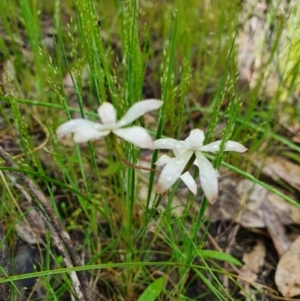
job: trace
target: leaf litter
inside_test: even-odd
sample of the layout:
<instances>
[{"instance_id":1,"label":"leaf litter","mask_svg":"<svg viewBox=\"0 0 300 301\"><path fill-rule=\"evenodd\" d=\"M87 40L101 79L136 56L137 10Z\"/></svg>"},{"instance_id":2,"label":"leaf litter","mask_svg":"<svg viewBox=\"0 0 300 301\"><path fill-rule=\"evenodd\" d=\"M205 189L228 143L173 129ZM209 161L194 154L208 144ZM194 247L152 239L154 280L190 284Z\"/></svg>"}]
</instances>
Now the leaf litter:
<instances>
[{"instance_id":1,"label":"leaf litter","mask_svg":"<svg viewBox=\"0 0 300 301\"><path fill-rule=\"evenodd\" d=\"M284 297L291 297L299 295L299 267L300 263L299 248L299 240L298 238L293 242L286 230L285 226L290 225L300 225L300 209L289 203L280 197L270 192L266 189L246 179L238 179L227 175L221 179L221 194L218 208L211 206L208 211L214 222L228 220L239 224L245 228L266 228L269 236L272 239L274 247L280 259L276 271L276 276L275 281L279 290ZM244 254L243 259L245 264L241 270L240 276L242 281L247 280L250 282L245 286L246 291L251 295L251 291L248 284L256 288L257 284L252 284L257 280L257 275L263 267L263 259L265 256L265 247L262 247L262 241L257 241L256 245L248 255ZM287 164L286 160L276 160L277 171L273 174L269 172L275 166L264 168L273 179L280 178L288 182L289 178L286 168ZM293 178L292 183L294 184L299 182L299 174L291 172ZM247 256L251 256L251 263L247 262L250 260ZM267 162L275 162L271 160Z\"/></svg>"}]
</instances>

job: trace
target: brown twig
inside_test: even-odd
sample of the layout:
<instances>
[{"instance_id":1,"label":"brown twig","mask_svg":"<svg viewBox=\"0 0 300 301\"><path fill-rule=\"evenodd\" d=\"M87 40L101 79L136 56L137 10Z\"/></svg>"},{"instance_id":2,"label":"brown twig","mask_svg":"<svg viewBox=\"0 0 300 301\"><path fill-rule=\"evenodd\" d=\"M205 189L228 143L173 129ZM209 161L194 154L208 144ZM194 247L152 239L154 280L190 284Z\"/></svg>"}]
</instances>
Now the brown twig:
<instances>
[{"instance_id":1,"label":"brown twig","mask_svg":"<svg viewBox=\"0 0 300 301\"><path fill-rule=\"evenodd\" d=\"M20 190L20 185L24 190L23 186L17 183L17 179L20 179L31 192L38 202L37 203L39 210L51 233L57 233L52 237L57 243L61 239L67 251L67 253L61 244L58 244L58 248L63 254L65 262L68 266L81 266L81 262L79 257L68 234L64 229L62 225L55 214L52 208L49 204L46 198L43 194L37 187L31 179L25 175L21 173L15 172L14 173L10 172L10 174L16 175L15 185L18 184ZM78 271L77 273L80 284L76 281L75 272L71 272L71 278L73 282L74 288L78 295L79 300L86 301L92 300L91 292L86 274L84 271ZM3 158L7 165L13 168L19 168L17 164L13 162L9 155L5 152L0 145L0 156Z\"/></svg>"},{"instance_id":2,"label":"brown twig","mask_svg":"<svg viewBox=\"0 0 300 301\"><path fill-rule=\"evenodd\" d=\"M65 249L62 241L57 234L49 220L48 220L40 209L40 208L36 206L28 192L26 191L22 185L18 184L14 175L10 172L5 172L6 176L10 179L11 183L20 191L29 203L33 206L40 216L47 227L51 235L51 238L55 245L58 249L63 258L66 267L71 268L73 267L72 261L68 253ZM85 300L82 291L81 293L80 283L76 273L71 271L70 275L73 285L75 291L76 291L78 298L80 301L84 301Z\"/></svg>"}]
</instances>

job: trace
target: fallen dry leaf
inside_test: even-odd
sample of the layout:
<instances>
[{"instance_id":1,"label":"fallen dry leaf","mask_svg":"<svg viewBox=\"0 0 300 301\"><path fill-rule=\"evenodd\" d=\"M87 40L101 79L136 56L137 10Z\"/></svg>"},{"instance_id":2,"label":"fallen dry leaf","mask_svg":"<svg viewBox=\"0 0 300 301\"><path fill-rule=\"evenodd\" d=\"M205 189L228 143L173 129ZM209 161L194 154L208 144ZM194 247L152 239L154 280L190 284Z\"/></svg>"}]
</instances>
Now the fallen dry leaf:
<instances>
[{"instance_id":1,"label":"fallen dry leaf","mask_svg":"<svg viewBox=\"0 0 300 301\"><path fill-rule=\"evenodd\" d=\"M290 131L293 135L294 133L294 135L291 140L296 143L300 143L300 124L298 123L296 124L294 124L287 129Z\"/></svg>"},{"instance_id":2,"label":"fallen dry leaf","mask_svg":"<svg viewBox=\"0 0 300 301\"><path fill-rule=\"evenodd\" d=\"M275 279L276 284L279 290L284 297L289 298L300 294L300 237L298 237L291 245L289 250L285 253L283 255L280 259L276 270Z\"/></svg>"},{"instance_id":3,"label":"fallen dry leaf","mask_svg":"<svg viewBox=\"0 0 300 301\"><path fill-rule=\"evenodd\" d=\"M251 295L251 291L250 284L253 286L255 281L257 280L257 276L265 262L266 250L265 246L261 240L257 240L257 244L256 245L251 252L243 254L243 260L244 264L241 269L239 275L240 276L239 281L244 287L247 292L247 293Z\"/></svg>"},{"instance_id":4,"label":"fallen dry leaf","mask_svg":"<svg viewBox=\"0 0 300 301\"><path fill-rule=\"evenodd\" d=\"M278 215L273 209L272 205L268 199L266 199L262 204L263 219L269 234L271 237L278 254L280 257L290 248L291 242L286 233L285 229L283 225L280 221L280 219Z\"/></svg>"},{"instance_id":5,"label":"fallen dry leaf","mask_svg":"<svg viewBox=\"0 0 300 301\"><path fill-rule=\"evenodd\" d=\"M17 225L16 223L15 229L17 233L22 239L24 241L28 243L29 244L38 244L42 242L41 238L45 236L46 232L46 230L45 223L37 212L36 209L31 209L28 213Z\"/></svg>"},{"instance_id":6,"label":"fallen dry leaf","mask_svg":"<svg viewBox=\"0 0 300 301\"><path fill-rule=\"evenodd\" d=\"M284 158L276 156L268 157L264 159L257 157L253 162L260 168L262 168L262 173L268 176L274 180L278 180L279 179L283 180L295 188L300 190L300 168L299 164L295 164Z\"/></svg>"},{"instance_id":7,"label":"fallen dry leaf","mask_svg":"<svg viewBox=\"0 0 300 301\"><path fill-rule=\"evenodd\" d=\"M291 139L291 140L296 143L300 143L300 125L299 121L292 118L291 119L291 115L283 112L281 112L281 114L279 117L279 123L288 131L288 135L293 137Z\"/></svg>"},{"instance_id":8,"label":"fallen dry leaf","mask_svg":"<svg viewBox=\"0 0 300 301\"><path fill-rule=\"evenodd\" d=\"M300 209L287 202L280 197L270 192L266 189L246 179L238 180L229 175L229 177L223 177L220 182L220 187L222 191L220 192L219 201L215 206L210 206L208 213L212 218L213 221L222 220L233 220L246 228L256 227L261 228L266 227L263 204L268 201L268 208L273 211L278 218L278 220L282 225L295 224L300 224Z\"/></svg>"}]
</instances>

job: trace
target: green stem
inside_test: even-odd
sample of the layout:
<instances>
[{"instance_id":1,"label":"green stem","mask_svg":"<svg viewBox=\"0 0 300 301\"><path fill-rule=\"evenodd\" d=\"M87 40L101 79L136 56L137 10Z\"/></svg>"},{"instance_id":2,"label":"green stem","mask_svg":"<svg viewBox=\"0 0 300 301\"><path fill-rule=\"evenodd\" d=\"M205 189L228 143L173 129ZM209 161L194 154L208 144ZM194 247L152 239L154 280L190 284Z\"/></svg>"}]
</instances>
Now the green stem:
<instances>
[{"instance_id":1,"label":"green stem","mask_svg":"<svg viewBox=\"0 0 300 301\"><path fill-rule=\"evenodd\" d=\"M118 140L117 136L112 133L109 136L110 140L111 138L112 145L116 154L120 161L121 161L126 165L129 167L136 169L146 170L148 171L160 173L161 172L155 169L148 168L130 163L131 162L127 161L122 150L118 141Z\"/></svg>"},{"instance_id":2,"label":"green stem","mask_svg":"<svg viewBox=\"0 0 300 301\"><path fill-rule=\"evenodd\" d=\"M112 133L110 133L109 136L110 139L114 150L117 156L120 160L125 157L122 149L119 144L118 139L116 135Z\"/></svg>"}]
</instances>

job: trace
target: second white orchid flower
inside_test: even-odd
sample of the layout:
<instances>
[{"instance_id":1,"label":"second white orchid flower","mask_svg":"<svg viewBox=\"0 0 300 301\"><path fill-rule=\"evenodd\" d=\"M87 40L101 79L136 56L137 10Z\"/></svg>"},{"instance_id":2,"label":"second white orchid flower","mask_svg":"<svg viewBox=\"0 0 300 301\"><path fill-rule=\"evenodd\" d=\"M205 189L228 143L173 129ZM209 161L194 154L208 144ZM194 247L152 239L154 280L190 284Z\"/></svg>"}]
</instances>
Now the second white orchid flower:
<instances>
[{"instance_id":1,"label":"second white orchid flower","mask_svg":"<svg viewBox=\"0 0 300 301\"><path fill-rule=\"evenodd\" d=\"M84 119L76 119L68 121L59 126L56 132L59 139L70 133L75 133L73 138L76 143L83 143L92 140L96 140L111 133L141 148L152 148L152 139L147 130L139 126L134 126L126 128L123 128L146 113L159 108L162 106L163 102L155 99L148 99L135 103L119 121L116 120L117 114L116 110L111 103L105 102L98 108L98 114L102 122L101 124Z\"/></svg>"},{"instance_id":2,"label":"second white orchid flower","mask_svg":"<svg viewBox=\"0 0 300 301\"><path fill-rule=\"evenodd\" d=\"M211 163L201 152L217 152L220 148L221 140L204 145L203 144L205 136L203 131L199 129L193 129L190 133L189 137L184 141L182 141L170 138L164 138L153 141L154 149L170 149L175 153L176 157L172 158L164 155L155 163L159 166L165 165L162 171L157 184L157 192L162 193L166 191L180 178L184 181L188 188L196 195L197 188L196 184L192 176L187 171L183 172L191 159L195 158L194 162L190 162L197 165L199 169L200 181L203 191L208 201L212 204L216 201L218 194L218 172L213 167ZM245 152L247 149L240 143L233 141L227 141L225 145L225 151Z\"/></svg>"}]
</instances>

